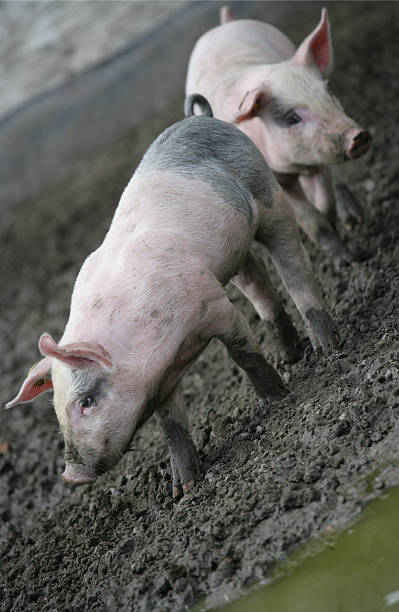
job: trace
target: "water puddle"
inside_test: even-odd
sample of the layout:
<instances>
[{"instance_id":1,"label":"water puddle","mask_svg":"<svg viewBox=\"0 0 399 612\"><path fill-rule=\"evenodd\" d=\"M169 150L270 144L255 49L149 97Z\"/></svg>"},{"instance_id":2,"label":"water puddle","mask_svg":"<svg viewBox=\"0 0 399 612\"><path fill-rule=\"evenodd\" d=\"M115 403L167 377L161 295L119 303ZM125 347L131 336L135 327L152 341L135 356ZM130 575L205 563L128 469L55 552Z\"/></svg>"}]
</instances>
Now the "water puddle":
<instances>
[{"instance_id":1,"label":"water puddle","mask_svg":"<svg viewBox=\"0 0 399 612\"><path fill-rule=\"evenodd\" d=\"M339 535L316 540L300 548L286 561L278 566L272 575L269 584L256 590L232 604L217 609L224 612L399 612L399 486L388 492L381 498L368 504L357 521Z\"/></svg>"}]
</instances>

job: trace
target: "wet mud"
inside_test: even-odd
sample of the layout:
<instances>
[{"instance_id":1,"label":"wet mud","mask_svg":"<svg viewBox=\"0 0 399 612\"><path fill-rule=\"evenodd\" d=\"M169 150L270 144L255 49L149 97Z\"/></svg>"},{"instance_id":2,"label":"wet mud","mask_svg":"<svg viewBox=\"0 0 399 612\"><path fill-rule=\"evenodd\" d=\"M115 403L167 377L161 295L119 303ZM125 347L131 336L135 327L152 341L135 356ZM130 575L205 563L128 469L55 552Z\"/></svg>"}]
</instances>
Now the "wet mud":
<instances>
[{"instance_id":1,"label":"wet mud","mask_svg":"<svg viewBox=\"0 0 399 612\"><path fill-rule=\"evenodd\" d=\"M398 482L399 346L399 275L398 138L399 3L376 2L328 3L337 63L331 85L351 115L373 132L373 147L365 158L338 169L337 180L348 182L364 208L364 222L353 229L338 228L351 251L363 253L362 262L337 269L322 252L305 241L330 312L340 332L340 350L326 358L314 355L297 313L280 286L286 308L300 331L303 358L282 374L291 393L271 406L261 406L245 374L234 364L218 341L212 342L183 380L191 432L202 463L203 480L186 495L174 502L166 442L153 416L136 435L133 451L93 485L74 489L59 480L63 465L63 440L48 396L0 415L0 610L186 610L203 598L206 608L223 603L262 578L297 545L327 528L336 529L355 515L369 498ZM67 318L72 287L82 260L101 242L122 191L145 149L159 132L182 115L184 75L190 50L196 38L217 21L217 3L193 3L127 51L31 102L0 121L1 291L0 343L2 356L1 403L14 396L29 367L38 360L37 339L44 329L59 339ZM297 43L317 24L322 3L246 3L236 4L236 13L275 22ZM237 290L229 289L230 297L247 316L272 364L266 327Z\"/></svg>"}]
</instances>

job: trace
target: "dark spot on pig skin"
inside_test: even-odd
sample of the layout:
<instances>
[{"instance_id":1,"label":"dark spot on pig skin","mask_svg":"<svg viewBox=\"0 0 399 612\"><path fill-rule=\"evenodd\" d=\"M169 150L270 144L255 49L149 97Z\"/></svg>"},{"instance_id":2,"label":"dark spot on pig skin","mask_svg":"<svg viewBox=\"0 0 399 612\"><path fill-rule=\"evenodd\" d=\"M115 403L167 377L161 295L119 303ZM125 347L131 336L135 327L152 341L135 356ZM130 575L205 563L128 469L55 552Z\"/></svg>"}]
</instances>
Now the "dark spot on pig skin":
<instances>
[{"instance_id":1,"label":"dark spot on pig skin","mask_svg":"<svg viewBox=\"0 0 399 612\"><path fill-rule=\"evenodd\" d=\"M94 301L92 305L92 309L100 309L103 304L103 299L99 296L97 296L97 297Z\"/></svg>"},{"instance_id":2,"label":"dark spot on pig skin","mask_svg":"<svg viewBox=\"0 0 399 612\"><path fill-rule=\"evenodd\" d=\"M64 456L66 463L72 463L81 464L82 460L79 452L77 447L73 441L71 440L67 440L69 441L65 441L65 451Z\"/></svg>"},{"instance_id":3,"label":"dark spot on pig skin","mask_svg":"<svg viewBox=\"0 0 399 612\"><path fill-rule=\"evenodd\" d=\"M150 316L153 318L157 318L159 316L160 312L159 310L155 309L152 312L151 310Z\"/></svg>"},{"instance_id":4,"label":"dark spot on pig skin","mask_svg":"<svg viewBox=\"0 0 399 612\"><path fill-rule=\"evenodd\" d=\"M206 314L208 310L208 306L206 302L204 301L201 302L199 317L201 321L202 320Z\"/></svg>"},{"instance_id":5,"label":"dark spot on pig skin","mask_svg":"<svg viewBox=\"0 0 399 612\"><path fill-rule=\"evenodd\" d=\"M344 150L345 148L345 138L344 134L340 134L328 133L326 135L329 140L338 148L336 149Z\"/></svg>"},{"instance_id":6,"label":"dark spot on pig skin","mask_svg":"<svg viewBox=\"0 0 399 612\"><path fill-rule=\"evenodd\" d=\"M228 123L210 117L196 116L172 125L157 138L146 152L140 165L140 171L172 171L179 175L202 181L208 185L229 205L244 215L249 224L253 224L253 200L259 200L265 206L271 205L273 186L275 180L262 155L249 138Z\"/></svg>"},{"instance_id":7,"label":"dark spot on pig skin","mask_svg":"<svg viewBox=\"0 0 399 612\"><path fill-rule=\"evenodd\" d=\"M344 134L339 134L329 133L325 135L329 141L333 144L334 148L329 155L329 159L330 163L336 163L348 160L349 158L346 151L346 147L345 138Z\"/></svg>"}]
</instances>

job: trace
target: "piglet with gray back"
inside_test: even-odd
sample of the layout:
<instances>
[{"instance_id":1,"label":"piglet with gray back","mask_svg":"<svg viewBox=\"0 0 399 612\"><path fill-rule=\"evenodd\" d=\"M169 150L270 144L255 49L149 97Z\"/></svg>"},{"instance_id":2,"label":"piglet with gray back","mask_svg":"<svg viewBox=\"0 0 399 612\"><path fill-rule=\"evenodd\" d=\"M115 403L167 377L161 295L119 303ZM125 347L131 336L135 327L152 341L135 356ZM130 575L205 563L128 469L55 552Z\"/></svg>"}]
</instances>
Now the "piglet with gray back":
<instances>
[{"instance_id":1,"label":"piglet with gray back","mask_svg":"<svg viewBox=\"0 0 399 612\"><path fill-rule=\"evenodd\" d=\"M221 25L204 34L195 45L189 63L185 94L200 93L208 99L216 117L235 124L255 142L283 188L300 226L312 240L326 250L336 264L354 260L334 229L337 211L346 226L361 220L361 210L346 185L338 185L335 195L329 166L350 159L355 159L367 152L371 140L369 132L362 129L346 115L340 103L330 90L327 80L333 69L333 53L327 11L323 9L320 23L304 40L297 49L284 34L271 25L254 20L235 20L230 7L222 7L221 12Z\"/></svg>"},{"instance_id":2,"label":"piglet with gray back","mask_svg":"<svg viewBox=\"0 0 399 612\"><path fill-rule=\"evenodd\" d=\"M54 407L64 436L66 466L62 478L72 484L92 483L101 474L116 464L130 447L134 433L155 410L164 429L170 452L174 496L190 490L198 476L198 457L188 430L178 382L213 337L224 343L233 359L246 371L260 398L278 401L288 393L276 371L268 364L245 318L228 299L224 286L251 257L250 246L255 239L267 246L280 274L304 319L315 347L331 348L336 342L334 326L324 309L299 240L295 223L281 189L252 141L233 126L207 116L189 118L173 125L160 135L149 148L123 194L109 230L101 246L86 259L78 275L72 296L69 320L58 344L47 332L41 335L38 346L44 358L31 369L16 398L7 404L7 408L32 401L44 391L54 390ZM206 112L211 115L211 108L203 98L195 98Z\"/></svg>"}]
</instances>

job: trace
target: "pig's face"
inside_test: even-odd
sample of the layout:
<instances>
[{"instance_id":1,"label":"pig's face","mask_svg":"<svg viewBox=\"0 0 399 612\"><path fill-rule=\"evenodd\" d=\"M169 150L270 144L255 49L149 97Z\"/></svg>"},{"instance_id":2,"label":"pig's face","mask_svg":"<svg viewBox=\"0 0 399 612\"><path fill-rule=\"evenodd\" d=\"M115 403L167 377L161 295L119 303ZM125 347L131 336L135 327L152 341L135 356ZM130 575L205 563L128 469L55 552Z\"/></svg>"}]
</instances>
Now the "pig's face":
<instances>
[{"instance_id":1,"label":"pig's face","mask_svg":"<svg viewBox=\"0 0 399 612\"><path fill-rule=\"evenodd\" d=\"M118 384L119 373L108 372L98 365L92 365L87 368L76 370L57 359L53 359L52 376L54 391L54 407L63 433L65 444L65 460L66 466L62 479L75 484L93 483L97 476L113 467L122 457L128 448L136 427L140 406L134 406L134 395L126 390L122 393Z\"/></svg>"},{"instance_id":2,"label":"pig's face","mask_svg":"<svg viewBox=\"0 0 399 612\"><path fill-rule=\"evenodd\" d=\"M328 85L327 76L331 73L333 60L327 13L323 9L322 18L317 28L303 42L290 60L248 69L230 88L218 106L222 109L223 119L236 123L255 143L263 154L270 167L276 172L289 173L305 172L315 166L337 163L360 156L368 150L371 138L368 132L363 130L346 115L340 103L332 94Z\"/></svg>"},{"instance_id":3,"label":"pig's face","mask_svg":"<svg viewBox=\"0 0 399 612\"><path fill-rule=\"evenodd\" d=\"M38 345L44 358L31 369L16 398L6 405L7 409L19 403L31 402L43 392L54 390L54 407L64 436L66 468L62 476L65 481L75 484L93 483L98 475L108 470L119 461L128 448L133 435L145 412L146 401L137 377L132 374L127 366L117 367L110 356L101 345L82 342L73 344L59 345L47 334L42 334Z\"/></svg>"},{"instance_id":4,"label":"pig's face","mask_svg":"<svg viewBox=\"0 0 399 612\"><path fill-rule=\"evenodd\" d=\"M343 162L348 159L357 157L369 148L369 134L361 130L345 113L338 100L332 95L327 82L312 68L300 66L288 62L267 68L268 76L267 85L256 90L256 96L248 117L244 119L240 126L250 137L258 139L256 143L263 153L270 167L277 172L300 172L310 167Z\"/></svg>"}]
</instances>

